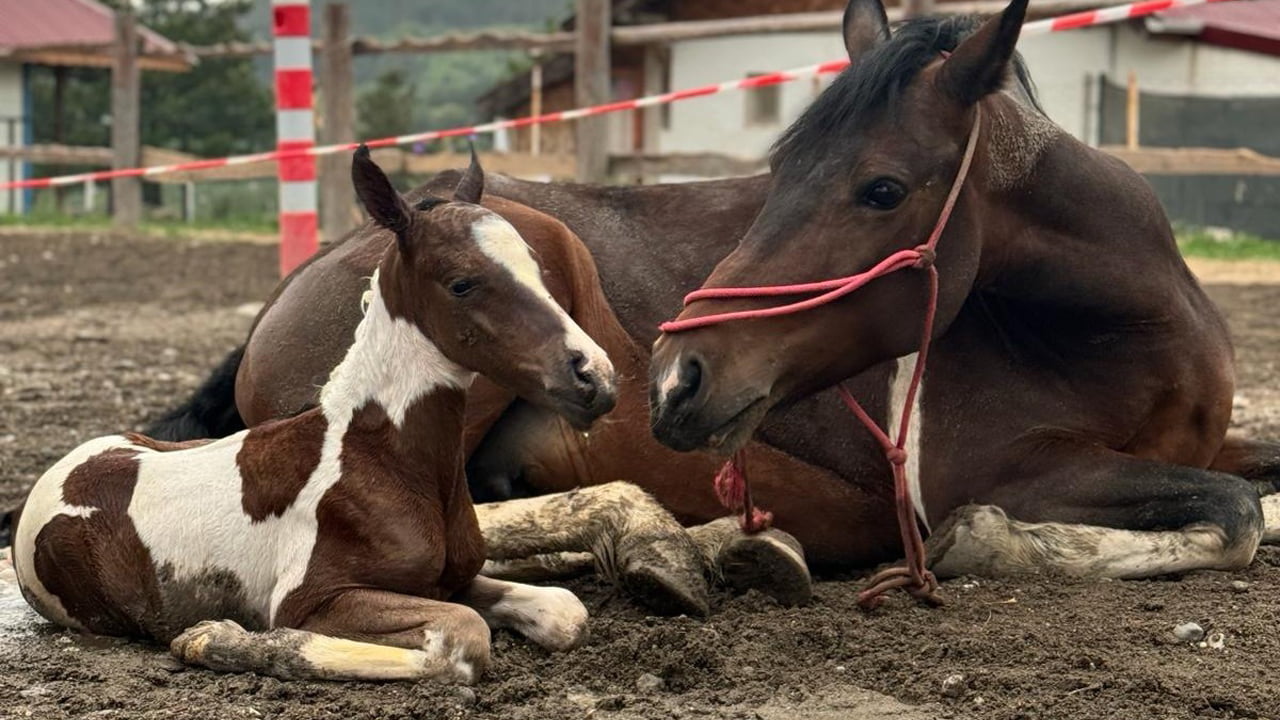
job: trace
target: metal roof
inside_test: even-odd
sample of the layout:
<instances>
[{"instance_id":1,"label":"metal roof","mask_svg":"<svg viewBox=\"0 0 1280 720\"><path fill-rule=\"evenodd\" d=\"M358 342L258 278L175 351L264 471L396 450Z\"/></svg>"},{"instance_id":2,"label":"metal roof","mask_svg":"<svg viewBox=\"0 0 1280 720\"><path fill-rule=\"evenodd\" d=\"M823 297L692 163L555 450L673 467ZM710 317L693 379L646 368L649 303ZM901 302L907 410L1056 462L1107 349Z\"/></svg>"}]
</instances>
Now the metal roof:
<instances>
[{"instance_id":1,"label":"metal roof","mask_svg":"<svg viewBox=\"0 0 1280 720\"><path fill-rule=\"evenodd\" d=\"M23 62L42 64L98 65L109 64L115 33L114 11L95 0L0 0L0 60L7 57ZM177 45L154 31L140 26L138 31L142 41L143 66L177 65L168 69L185 69L192 64Z\"/></svg>"},{"instance_id":2,"label":"metal roof","mask_svg":"<svg viewBox=\"0 0 1280 720\"><path fill-rule=\"evenodd\" d=\"M1280 0L1235 0L1231 1L1194 6L1161 12L1147 19L1146 26L1153 33L1185 35L1206 43L1273 55L1280 55Z\"/></svg>"}]
</instances>

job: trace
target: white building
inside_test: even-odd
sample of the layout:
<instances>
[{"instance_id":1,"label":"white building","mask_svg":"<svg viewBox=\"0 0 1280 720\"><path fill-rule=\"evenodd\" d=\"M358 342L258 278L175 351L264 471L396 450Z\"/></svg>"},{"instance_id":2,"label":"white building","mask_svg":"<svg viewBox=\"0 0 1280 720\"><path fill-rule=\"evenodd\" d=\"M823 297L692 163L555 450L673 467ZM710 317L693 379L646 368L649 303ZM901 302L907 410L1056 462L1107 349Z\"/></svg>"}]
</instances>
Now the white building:
<instances>
[{"instance_id":1,"label":"white building","mask_svg":"<svg viewBox=\"0 0 1280 720\"><path fill-rule=\"evenodd\" d=\"M1046 113L1071 134L1091 144L1098 144L1099 78L1104 77L1123 86L1132 70L1143 93L1207 97L1280 97L1280 0L1256 0L1196 7L1135 21L1024 38L1018 48L1026 61ZM761 157L778 134L802 112L814 94L813 84L801 81L764 89L716 95L674 104L654 146L645 149L650 152L720 152L743 157ZM842 40L835 33L797 33L773 35L748 35L679 41L670 45L670 87L687 88L763 72L813 64L843 57Z\"/></svg>"}]
</instances>

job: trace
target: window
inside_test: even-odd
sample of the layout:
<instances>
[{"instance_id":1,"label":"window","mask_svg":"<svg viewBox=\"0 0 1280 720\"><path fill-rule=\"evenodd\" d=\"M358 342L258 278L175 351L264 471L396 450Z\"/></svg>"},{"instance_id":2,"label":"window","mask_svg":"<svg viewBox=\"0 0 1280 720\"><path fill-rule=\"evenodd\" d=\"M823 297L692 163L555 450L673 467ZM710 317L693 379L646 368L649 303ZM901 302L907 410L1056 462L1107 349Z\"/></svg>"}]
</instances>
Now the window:
<instances>
[{"instance_id":1,"label":"window","mask_svg":"<svg viewBox=\"0 0 1280 720\"><path fill-rule=\"evenodd\" d=\"M746 104L746 112L745 121L747 126L771 126L780 124L781 85L776 84L748 89L745 94ZM748 78L757 77L768 73L748 73Z\"/></svg>"}]
</instances>

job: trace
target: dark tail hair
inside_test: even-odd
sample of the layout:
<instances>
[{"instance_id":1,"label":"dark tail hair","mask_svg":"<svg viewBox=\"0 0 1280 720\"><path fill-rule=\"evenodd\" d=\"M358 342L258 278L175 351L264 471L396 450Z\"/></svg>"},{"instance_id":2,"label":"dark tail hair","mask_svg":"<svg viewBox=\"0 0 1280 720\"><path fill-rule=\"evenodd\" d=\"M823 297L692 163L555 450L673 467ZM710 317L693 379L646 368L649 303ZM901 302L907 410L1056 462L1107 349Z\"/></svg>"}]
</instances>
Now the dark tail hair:
<instances>
[{"instance_id":1,"label":"dark tail hair","mask_svg":"<svg viewBox=\"0 0 1280 720\"><path fill-rule=\"evenodd\" d=\"M247 427L238 413L235 403L235 379L243 357L244 346L239 346L228 355L197 390L182 404L151 423L143 433L158 440L173 441L226 437Z\"/></svg>"}]
</instances>

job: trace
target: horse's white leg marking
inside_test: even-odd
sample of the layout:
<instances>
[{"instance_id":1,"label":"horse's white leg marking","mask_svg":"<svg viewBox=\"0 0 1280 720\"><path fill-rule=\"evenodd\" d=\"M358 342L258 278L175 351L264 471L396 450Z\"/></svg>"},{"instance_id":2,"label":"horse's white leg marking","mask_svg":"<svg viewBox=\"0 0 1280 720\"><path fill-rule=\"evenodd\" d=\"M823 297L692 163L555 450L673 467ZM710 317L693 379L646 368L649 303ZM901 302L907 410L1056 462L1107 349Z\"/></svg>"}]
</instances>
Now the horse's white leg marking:
<instances>
[{"instance_id":1,"label":"horse's white leg marking","mask_svg":"<svg viewBox=\"0 0 1280 720\"><path fill-rule=\"evenodd\" d=\"M283 679L388 680L439 679L473 683L487 664L488 629L474 612L458 607L475 619L463 632L477 633L476 643L457 642L438 630L424 630L422 648L408 648L349 640L291 628L280 628L266 632L250 632L229 620L202 622L185 631L171 642L170 649L174 656L186 663L224 672L256 672ZM479 658L467 651L481 650Z\"/></svg>"},{"instance_id":2,"label":"horse's white leg marking","mask_svg":"<svg viewBox=\"0 0 1280 720\"><path fill-rule=\"evenodd\" d=\"M914 398L909 424L907 444L905 448L907 455L906 474L916 514L928 530L929 524L921 489L920 468L921 464L922 436L921 430L922 424L921 399L924 392L925 380L923 376ZM890 388L888 408L889 416L886 426L890 437L896 440L898 432L902 409L918 359L918 353L912 353L897 360L897 367Z\"/></svg>"},{"instance_id":3,"label":"horse's white leg marking","mask_svg":"<svg viewBox=\"0 0 1280 720\"><path fill-rule=\"evenodd\" d=\"M1261 498L1264 521L1264 530L1262 542L1268 544L1280 544L1280 493L1265 496Z\"/></svg>"},{"instance_id":4,"label":"horse's white leg marking","mask_svg":"<svg viewBox=\"0 0 1280 720\"><path fill-rule=\"evenodd\" d=\"M15 573L29 603L44 617L67 628L84 629L66 611L59 598L47 590L35 572L34 561L36 538L47 523L55 517L61 515L89 517L97 508L67 505L63 500L63 486L69 474L78 466L91 457L115 448L132 448L127 440L120 436L105 436L85 442L59 461L41 476L28 496L13 544L13 560Z\"/></svg>"},{"instance_id":5,"label":"horse's white leg marking","mask_svg":"<svg viewBox=\"0 0 1280 720\"><path fill-rule=\"evenodd\" d=\"M535 586L503 581L481 576L476 579L460 601L475 608L491 627L509 629L519 633L545 648L556 651L568 650L580 645L586 638L588 611L575 594L564 588ZM480 602L469 602L474 598Z\"/></svg>"},{"instance_id":6,"label":"horse's white leg marking","mask_svg":"<svg viewBox=\"0 0 1280 720\"><path fill-rule=\"evenodd\" d=\"M965 574L996 575L1053 571L1084 577L1138 578L1197 569L1239 569L1252 561L1259 535L1230 544L1222 528L1207 524L1189 526L1177 531L1131 531L1084 525L1053 523L1025 523L1011 519L998 507L986 505L961 507L929 542L932 569L942 577Z\"/></svg>"},{"instance_id":7,"label":"horse's white leg marking","mask_svg":"<svg viewBox=\"0 0 1280 720\"><path fill-rule=\"evenodd\" d=\"M512 276L548 305L561 320L566 347L581 353L586 360L580 371L600 377L612 377L613 371L612 364L607 355L567 314L554 300L543 282L541 271L524 240L510 223L495 214L473 224L472 229L473 237L481 251L510 272Z\"/></svg>"}]
</instances>

